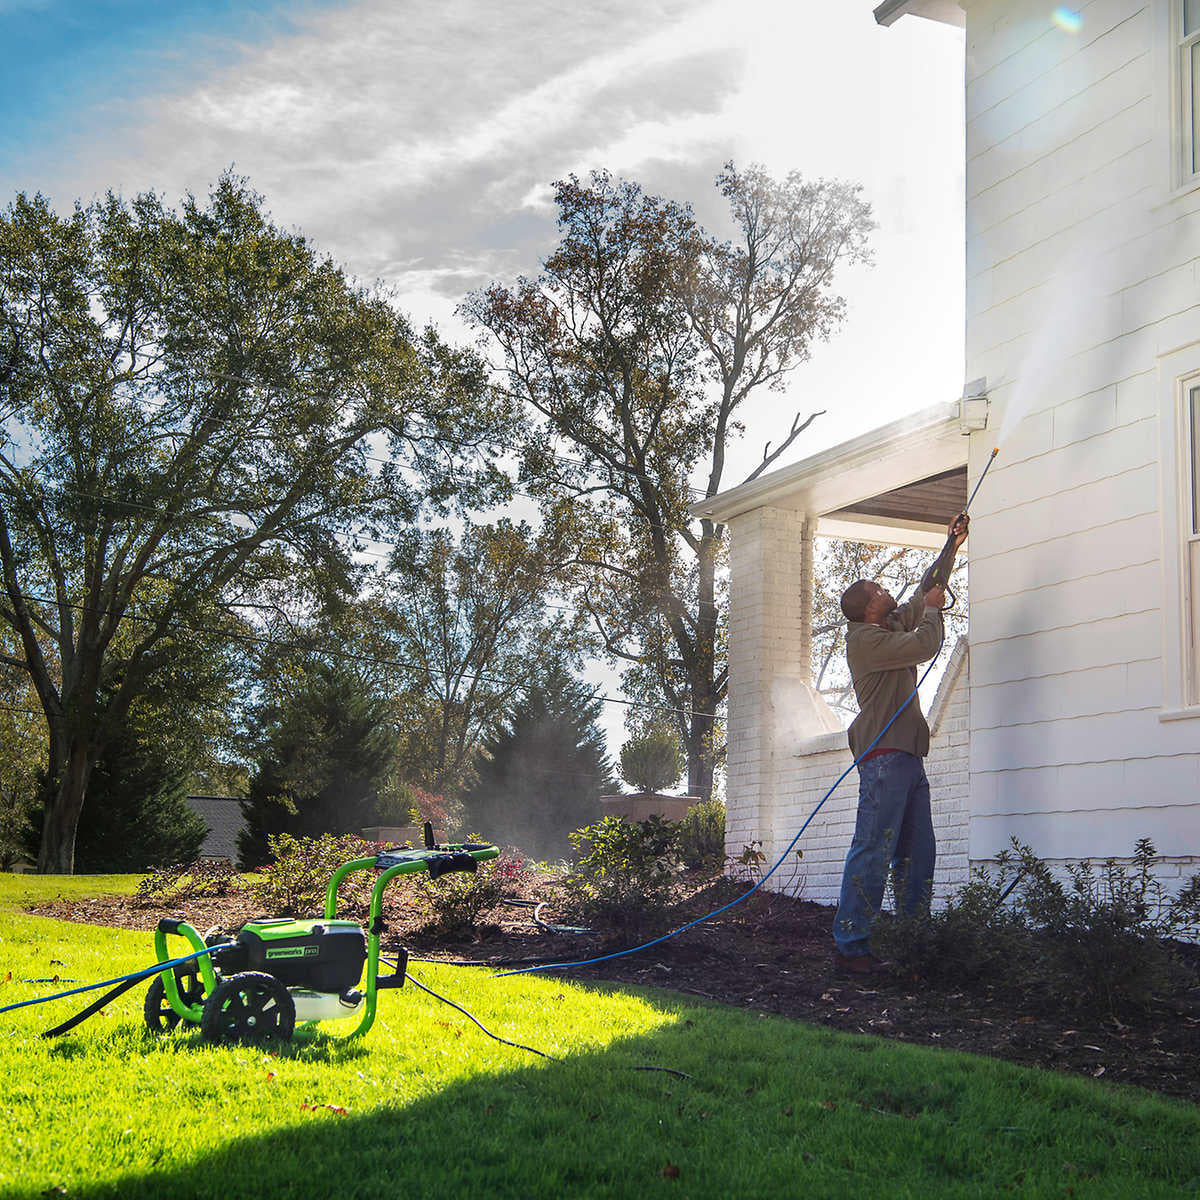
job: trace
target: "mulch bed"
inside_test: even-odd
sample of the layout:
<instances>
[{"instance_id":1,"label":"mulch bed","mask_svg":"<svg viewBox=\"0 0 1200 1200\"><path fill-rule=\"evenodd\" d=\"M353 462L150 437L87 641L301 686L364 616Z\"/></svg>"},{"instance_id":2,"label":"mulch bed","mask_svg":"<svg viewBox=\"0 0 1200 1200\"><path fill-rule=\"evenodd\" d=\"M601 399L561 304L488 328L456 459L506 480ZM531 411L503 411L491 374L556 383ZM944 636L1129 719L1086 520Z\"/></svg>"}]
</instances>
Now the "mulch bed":
<instances>
[{"instance_id":1,"label":"mulch bed","mask_svg":"<svg viewBox=\"0 0 1200 1200\"><path fill-rule=\"evenodd\" d=\"M729 913L648 950L617 960L569 971L570 978L661 987L750 1010L778 1014L846 1031L988 1055L1014 1062L1130 1084L1200 1103L1200 987L1125 1023L1037 1009L989 988L955 991L936 989L899 971L864 981L839 974L830 934L833 912L829 906L758 892ZM653 935L572 935L548 932L532 922L532 909L507 907L490 912L472 934L455 938L429 935L396 886L388 895L386 945L406 945L415 957L503 966L587 958L635 945ZM41 904L29 910L44 916L150 931L165 909L141 906L134 897L103 897L88 901ZM214 924L233 931L261 912L261 905L243 896L182 901L171 910L202 931ZM713 909L731 897L727 886L707 879L691 881L672 928ZM542 917L551 924L561 920L552 876L529 876L520 887L521 899L549 901Z\"/></svg>"}]
</instances>

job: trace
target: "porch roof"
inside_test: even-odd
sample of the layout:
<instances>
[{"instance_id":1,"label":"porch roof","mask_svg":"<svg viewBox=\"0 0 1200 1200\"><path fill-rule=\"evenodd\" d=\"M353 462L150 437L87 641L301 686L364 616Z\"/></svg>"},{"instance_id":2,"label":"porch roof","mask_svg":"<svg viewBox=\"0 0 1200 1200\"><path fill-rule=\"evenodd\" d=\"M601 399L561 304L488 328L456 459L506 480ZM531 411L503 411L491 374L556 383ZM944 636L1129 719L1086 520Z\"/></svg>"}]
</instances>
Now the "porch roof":
<instances>
[{"instance_id":1,"label":"porch roof","mask_svg":"<svg viewBox=\"0 0 1200 1200\"><path fill-rule=\"evenodd\" d=\"M723 523L757 508L768 507L797 511L817 519L817 531L833 537L935 549L943 544L947 524L964 507L967 497L967 439L960 417L958 401L931 406L786 467L692 505L690 512Z\"/></svg>"},{"instance_id":2,"label":"porch roof","mask_svg":"<svg viewBox=\"0 0 1200 1200\"><path fill-rule=\"evenodd\" d=\"M885 0L874 9L874 16L878 24L887 27L904 15L919 16L960 27L965 27L965 13L958 0Z\"/></svg>"}]
</instances>

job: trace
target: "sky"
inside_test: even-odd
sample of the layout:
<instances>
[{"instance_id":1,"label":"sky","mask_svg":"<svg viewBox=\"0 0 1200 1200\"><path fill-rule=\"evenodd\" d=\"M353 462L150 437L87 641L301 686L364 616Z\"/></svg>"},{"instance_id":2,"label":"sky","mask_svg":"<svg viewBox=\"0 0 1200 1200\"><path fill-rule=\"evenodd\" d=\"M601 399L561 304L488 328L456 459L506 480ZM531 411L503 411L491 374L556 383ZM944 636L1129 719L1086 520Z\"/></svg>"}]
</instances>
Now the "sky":
<instances>
[{"instance_id":1,"label":"sky","mask_svg":"<svg viewBox=\"0 0 1200 1200\"><path fill-rule=\"evenodd\" d=\"M0 0L0 198L41 191L61 210L112 189L127 196L152 188L174 203L188 190L201 194L228 167L249 178L281 225L299 229L364 282L384 281L418 324L433 320L452 339L468 338L455 307L470 289L536 272L556 241L550 181L600 167L693 206L703 224L721 233L726 214L712 183L723 162L860 182L875 214L874 265L845 272L837 284L849 303L845 325L791 375L786 393L766 393L746 410L747 437L729 456L727 484L739 483L800 412L827 411L775 466L779 467L931 404L955 399L963 389L964 288L962 31L910 16L885 29L874 24L871 0L598 0L587 6L556 0L287 0L191 0Z\"/></svg>"}]
</instances>

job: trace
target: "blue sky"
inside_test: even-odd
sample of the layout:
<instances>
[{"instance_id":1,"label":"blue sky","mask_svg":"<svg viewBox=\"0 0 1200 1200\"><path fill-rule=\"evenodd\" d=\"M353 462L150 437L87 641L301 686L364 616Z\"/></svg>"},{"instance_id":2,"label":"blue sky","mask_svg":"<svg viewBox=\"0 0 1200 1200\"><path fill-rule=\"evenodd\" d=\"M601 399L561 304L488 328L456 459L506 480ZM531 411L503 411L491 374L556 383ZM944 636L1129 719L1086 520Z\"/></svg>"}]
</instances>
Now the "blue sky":
<instances>
[{"instance_id":1,"label":"blue sky","mask_svg":"<svg viewBox=\"0 0 1200 1200\"><path fill-rule=\"evenodd\" d=\"M114 113L139 96L180 85L184 79L199 77L224 57L235 56L274 31L285 30L298 6L274 0L208 0L185 3L164 3L153 0L93 0L88 4L63 0L0 0L0 42L8 48L0 78L0 162L6 175L17 170L31 148L41 144L51 150L70 141L74 133L90 134L106 112Z\"/></svg>"},{"instance_id":2,"label":"blue sky","mask_svg":"<svg viewBox=\"0 0 1200 1200\"><path fill-rule=\"evenodd\" d=\"M0 0L0 42L9 50L0 90L0 196L43 190L60 209L103 192L156 189L173 202L188 189L201 192L230 165L250 178L282 225L301 229L363 280L386 280L415 320L435 319L451 336L465 336L453 310L470 288L535 270L555 238L548 183L569 172L604 167L695 206L705 223L719 228L724 215L711 181L725 159L860 181L876 212L875 267L843 278L850 314L844 330L793 377L794 398L767 397L748 416L749 435L732 468L748 468L799 407L830 409L795 451L807 454L901 414L957 395L962 381L962 34L940 24L908 17L887 30L874 25L869 0L603 0L582 7L555 0L443 0L323 0L319 3L151 3L144 0Z\"/></svg>"},{"instance_id":3,"label":"blue sky","mask_svg":"<svg viewBox=\"0 0 1200 1200\"><path fill-rule=\"evenodd\" d=\"M301 230L360 279L389 283L415 322L435 321L451 338L467 337L454 309L469 289L535 272L556 238L549 183L599 166L694 206L703 223L720 232L725 215L712 181L725 160L860 182L875 212L874 265L842 276L849 317L838 335L792 375L787 394L765 394L745 413L746 437L727 457L727 485L739 483L800 411L829 410L789 452L788 463L915 410L959 396L963 382L963 39L960 30L910 17L885 30L873 21L871 0L526 0L360 0L153 2L149 0L0 0L0 204L20 190L44 192L61 211L110 189L129 195L152 188L174 203L188 190L201 193L231 165L263 193L277 222Z\"/></svg>"}]
</instances>

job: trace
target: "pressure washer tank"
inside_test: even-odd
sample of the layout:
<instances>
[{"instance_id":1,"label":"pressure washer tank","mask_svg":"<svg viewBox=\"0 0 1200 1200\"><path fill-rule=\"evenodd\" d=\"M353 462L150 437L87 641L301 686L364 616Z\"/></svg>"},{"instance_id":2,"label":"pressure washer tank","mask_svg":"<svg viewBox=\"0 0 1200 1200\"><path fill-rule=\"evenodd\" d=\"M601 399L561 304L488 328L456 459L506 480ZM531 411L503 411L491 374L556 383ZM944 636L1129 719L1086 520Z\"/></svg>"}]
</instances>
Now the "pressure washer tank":
<instances>
[{"instance_id":1,"label":"pressure washer tank","mask_svg":"<svg viewBox=\"0 0 1200 1200\"><path fill-rule=\"evenodd\" d=\"M341 995L330 992L321 992L298 988L294 988L289 990L295 1007L295 1019L297 1023L341 1019L360 1015L365 1002L364 996L357 989Z\"/></svg>"}]
</instances>

